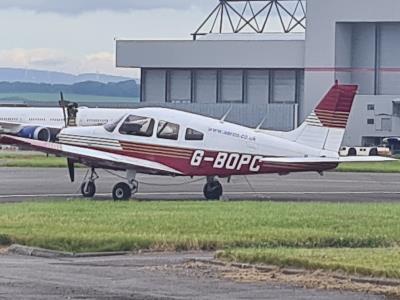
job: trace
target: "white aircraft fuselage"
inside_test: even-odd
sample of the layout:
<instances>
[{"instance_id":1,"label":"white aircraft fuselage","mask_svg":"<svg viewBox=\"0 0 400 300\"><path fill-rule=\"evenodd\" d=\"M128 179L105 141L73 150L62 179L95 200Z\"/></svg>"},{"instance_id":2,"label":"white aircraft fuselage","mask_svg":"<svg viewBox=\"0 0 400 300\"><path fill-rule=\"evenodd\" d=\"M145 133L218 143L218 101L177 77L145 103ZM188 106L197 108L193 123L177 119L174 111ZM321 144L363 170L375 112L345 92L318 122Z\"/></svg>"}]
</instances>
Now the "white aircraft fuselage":
<instances>
[{"instance_id":1,"label":"white aircraft fuselage","mask_svg":"<svg viewBox=\"0 0 400 300\"><path fill-rule=\"evenodd\" d=\"M61 108L56 107L52 108L46 107L42 108L36 107L0 107L0 122L10 122L24 124L31 124L40 125L46 127L64 127L64 116ZM123 109L115 109L93 108L79 107L77 115L77 126L89 126L102 125L120 118L127 111Z\"/></svg>"}]
</instances>

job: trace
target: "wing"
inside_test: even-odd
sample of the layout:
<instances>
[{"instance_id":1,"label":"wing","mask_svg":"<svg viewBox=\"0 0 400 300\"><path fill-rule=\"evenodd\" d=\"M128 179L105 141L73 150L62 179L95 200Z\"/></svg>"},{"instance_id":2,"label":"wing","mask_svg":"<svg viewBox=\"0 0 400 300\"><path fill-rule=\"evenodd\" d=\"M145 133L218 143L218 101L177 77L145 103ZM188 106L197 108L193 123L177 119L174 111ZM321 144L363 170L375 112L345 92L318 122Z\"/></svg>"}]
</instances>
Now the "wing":
<instances>
[{"instance_id":1,"label":"wing","mask_svg":"<svg viewBox=\"0 0 400 300\"><path fill-rule=\"evenodd\" d=\"M331 163L364 162L379 162L396 161L396 159L389 158L385 157L375 156L361 157L356 156L352 157L339 157L335 158L323 157L293 157L271 158L265 158L261 161L274 164L288 164L286 163L294 164L298 163L303 164L311 163L309 164L326 163Z\"/></svg>"},{"instance_id":2,"label":"wing","mask_svg":"<svg viewBox=\"0 0 400 300\"><path fill-rule=\"evenodd\" d=\"M83 147L73 146L56 143L34 140L6 135L0 135L0 143L7 144L20 145L33 150L64 157L69 158L75 161L92 167L116 169L119 170L134 169L140 172L154 174L166 174L181 175L182 173L165 165L155 162L147 160L129 157L123 155L105 152L105 151L89 149Z\"/></svg>"}]
</instances>

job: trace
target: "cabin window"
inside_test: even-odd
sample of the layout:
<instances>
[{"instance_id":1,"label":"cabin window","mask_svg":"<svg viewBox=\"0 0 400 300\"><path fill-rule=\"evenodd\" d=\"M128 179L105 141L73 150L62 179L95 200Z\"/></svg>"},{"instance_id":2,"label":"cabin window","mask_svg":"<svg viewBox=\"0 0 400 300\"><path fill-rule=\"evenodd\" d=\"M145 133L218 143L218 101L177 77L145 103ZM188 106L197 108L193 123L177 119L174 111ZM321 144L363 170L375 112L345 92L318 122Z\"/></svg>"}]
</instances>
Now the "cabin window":
<instances>
[{"instance_id":1,"label":"cabin window","mask_svg":"<svg viewBox=\"0 0 400 300\"><path fill-rule=\"evenodd\" d=\"M150 118L132 115L129 115L125 120L118 131L122 134L148 137L152 136L154 128L154 120Z\"/></svg>"},{"instance_id":2,"label":"cabin window","mask_svg":"<svg viewBox=\"0 0 400 300\"><path fill-rule=\"evenodd\" d=\"M204 135L203 133L193 129L189 128L187 128L185 136L185 140L192 141L200 141L204 139Z\"/></svg>"},{"instance_id":3,"label":"cabin window","mask_svg":"<svg viewBox=\"0 0 400 300\"><path fill-rule=\"evenodd\" d=\"M110 122L104 125L105 130L111 133L111 131L112 133L124 117L122 117L117 120L112 122Z\"/></svg>"},{"instance_id":4,"label":"cabin window","mask_svg":"<svg viewBox=\"0 0 400 300\"><path fill-rule=\"evenodd\" d=\"M178 140L179 130L179 125L172 123L164 121L160 121L158 124L157 135L158 138L174 140Z\"/></svg>"}]
</instances>

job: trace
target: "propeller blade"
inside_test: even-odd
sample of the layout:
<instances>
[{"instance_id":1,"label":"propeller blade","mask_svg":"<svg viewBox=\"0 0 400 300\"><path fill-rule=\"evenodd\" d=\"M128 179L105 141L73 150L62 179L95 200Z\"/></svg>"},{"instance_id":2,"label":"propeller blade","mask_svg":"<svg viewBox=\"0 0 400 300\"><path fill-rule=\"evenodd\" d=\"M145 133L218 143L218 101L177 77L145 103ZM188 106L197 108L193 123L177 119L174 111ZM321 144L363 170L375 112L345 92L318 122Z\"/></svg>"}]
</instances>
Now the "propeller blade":
<instances>
[{"instance_id":1,"label":"propeller blade","mask_svg":"<svg viewBox=\"0 0 400 300\"><path fill-rule=\"evenodd\" d=\"M69 174L71 182L74 182L75 180L75 168L74 163L71 159L67 159Z\"/></svg>"},{"instance_id":2,"label":"propeller blade","mask_svg":"<svg viewBox=\"0 0 400 300\"><path fill-rule=\"evenodd\" d=\"M63 113L64 120L65 126L66 128L68 124L66 113L65 110L65 102L63 93L61 90L60 95L60 99L59 104L62 109Z\"/></svg>"}]
</instances>

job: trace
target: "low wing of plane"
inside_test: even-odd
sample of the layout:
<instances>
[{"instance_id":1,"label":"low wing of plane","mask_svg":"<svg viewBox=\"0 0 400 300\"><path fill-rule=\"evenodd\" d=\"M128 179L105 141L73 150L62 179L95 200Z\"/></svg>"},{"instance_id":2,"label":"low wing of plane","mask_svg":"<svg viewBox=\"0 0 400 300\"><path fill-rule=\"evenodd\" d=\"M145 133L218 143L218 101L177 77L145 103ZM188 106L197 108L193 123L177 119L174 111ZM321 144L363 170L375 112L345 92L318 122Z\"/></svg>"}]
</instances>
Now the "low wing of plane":
<instances>
[{"instance_id":1,"label":"low wing of plane","mask_svg":"<svg viewBox=\"0 0 400 300\"><path fill-rule=\"evenodd\" d=\"M110 153L99 150L88 149L83 147L66 145L62 144L24 138L7 135L0 135L0 143L22 145L38 151L59 156L65 157L75 162L85 164L94 167L101 167L119 170L120 169L124 170L129 169L140 171L144 173L160 173L176 175L181 175L181 172L159 163L147 160L124 156L118 154Z\"/></svg>"}]
</instances>

